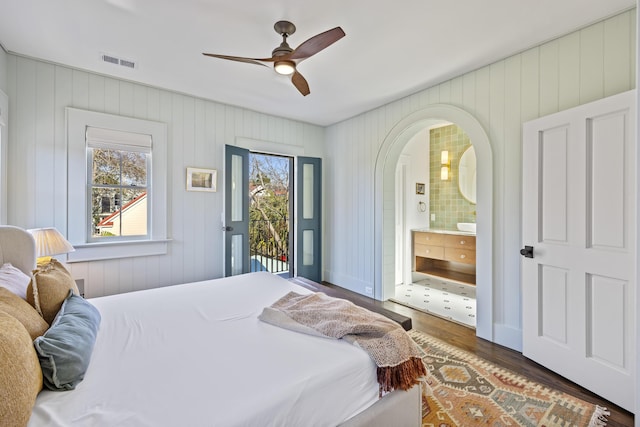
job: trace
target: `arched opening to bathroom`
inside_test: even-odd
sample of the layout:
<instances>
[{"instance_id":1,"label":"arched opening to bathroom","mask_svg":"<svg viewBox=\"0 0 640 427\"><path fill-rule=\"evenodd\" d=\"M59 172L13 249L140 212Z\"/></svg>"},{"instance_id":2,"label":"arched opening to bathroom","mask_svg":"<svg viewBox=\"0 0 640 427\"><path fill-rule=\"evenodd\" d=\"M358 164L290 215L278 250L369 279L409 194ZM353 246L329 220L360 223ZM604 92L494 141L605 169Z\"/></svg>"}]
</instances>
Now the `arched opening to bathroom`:
<instances>
[{"instance_id":1,"label":"arched opening to bathroom","mask_svg":"<svg viewBox=\"0 0 640 427\"><path fill-rule=\"evenodd\" d=\"M467 133L454 123L442 122L420 130L408 141L401 153L396 168L395 237L396 241L395 294L389 297L395 302L420 310L475 329L476 325L476 263L475 248L476 202L476 161L474 148Z\"/></svg>"},{"instance_id":2,"label":"arched opening to bathroom","mask_svg":"<svg viewBox=\"0 0 640 427\"><path fill-rule=\"evenodd\" d=\"M493 272L492 260L493 218L493 166L491 148L487 134L477 120L465 110L449 105L439 104L427 107L408 116L397 123L385 139L377 156L375 170L374 232L376 245L375 250L376 265L374 294L376 299L388 299L394 297L396 281L396 168L404 148L415 135L423 130L445 122L454 123L464 130L469 137L474 148L477 160L477 202L475 213L477 227L476 240L476 294L477 302L476 325L476 335L492 341L493 309L493 288L492 284Z\"/></svg>"}]
</instances>

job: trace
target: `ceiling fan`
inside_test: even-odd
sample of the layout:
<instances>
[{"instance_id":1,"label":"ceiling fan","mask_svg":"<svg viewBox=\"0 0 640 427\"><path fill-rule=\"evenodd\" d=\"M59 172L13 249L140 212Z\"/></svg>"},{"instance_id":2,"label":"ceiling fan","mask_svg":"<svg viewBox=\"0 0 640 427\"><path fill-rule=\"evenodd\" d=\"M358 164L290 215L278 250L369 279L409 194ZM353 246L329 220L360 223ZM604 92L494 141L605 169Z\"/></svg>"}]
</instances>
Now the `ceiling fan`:
<instances>
[{"instance_id":1,"label":"ceiling fan","mask_svg":"<svg viewBox=\"0 0 640 427\"><path fill-rule=\"evenodd\" d=\"M297 71L296 66L302 61L314 55L337 41L346 35L340 27L336 27L312 37L301 44L297 48L293 49L287 44L287 38L295 32L296 28L294 24L288 21L277 21L274 26L275 31L282 36L283 40L281 44L273 50L271 58L251 58L205 53L202 55L223 59L265 66L270 66L266 64L272 63L276 72L285 75L291 75L291 80L293 84L304 97L310 93L309 86L305 78Z\"/></svg>"}]
</instances>

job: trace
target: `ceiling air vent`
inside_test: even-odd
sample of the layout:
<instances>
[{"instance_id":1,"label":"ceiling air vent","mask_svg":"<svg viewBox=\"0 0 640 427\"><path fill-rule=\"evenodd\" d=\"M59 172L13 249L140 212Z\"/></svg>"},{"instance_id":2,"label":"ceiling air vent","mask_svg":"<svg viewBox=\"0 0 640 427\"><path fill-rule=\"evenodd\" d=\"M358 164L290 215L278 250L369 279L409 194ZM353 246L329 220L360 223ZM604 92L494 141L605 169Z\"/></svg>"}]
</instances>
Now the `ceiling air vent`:
<instances>
[{"instance_id":1,"label":"ceiling air vent","mask_svg":"<svg viewBox=\"0 0 640 427\"><path fill-rule=\"evenodd\" d=\"M136 69L136 64L134 61L117 57L112 55L106 54L101 54L101 57L102 61L106 62L111 64L118 65L132 69Z\"/></svg>"},{"instance_id":2,"label":"ceiling air vent","mask_svg":"<svg viewBox=\"0 0 640 427\"><path fill-rule=\"evenodd\" d=\"M120 65L123 66L128 67L134 69L135 67L135 62L123 59L120 59Z\"/></svg>"},{"instance_id":3,"label":"ceiling air vent","mask_svg":"<svg viewBox=\"0 0 640 427\"><path fill-rule=\"evenodd\" d=\"M107 55L102 55L102 60L109 63L116 64L116 66L119 62L119 59L115 57Z\"/></svg>"}]
</instances>

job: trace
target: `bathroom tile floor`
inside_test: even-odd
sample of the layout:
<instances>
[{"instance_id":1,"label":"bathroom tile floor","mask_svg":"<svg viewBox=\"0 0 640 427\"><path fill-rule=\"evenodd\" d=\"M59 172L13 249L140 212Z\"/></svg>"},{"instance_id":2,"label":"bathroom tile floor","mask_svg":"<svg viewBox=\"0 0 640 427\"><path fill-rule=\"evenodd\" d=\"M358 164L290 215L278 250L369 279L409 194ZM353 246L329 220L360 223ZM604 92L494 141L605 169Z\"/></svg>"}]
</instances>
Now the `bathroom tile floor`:
<instances>
[{"instance_id":1,"label":"bathroom tile floor","mask_svg":"<svg viewBox=\"0 0 640 427\"><path fill-rule=\"evenodd\" d=\"M433 278L429 278L413 283L405 284L396 286L395 296L392 301L445 318L472 328L476 328L476 290L474 286Z\"/></svg>"}]
</instances>

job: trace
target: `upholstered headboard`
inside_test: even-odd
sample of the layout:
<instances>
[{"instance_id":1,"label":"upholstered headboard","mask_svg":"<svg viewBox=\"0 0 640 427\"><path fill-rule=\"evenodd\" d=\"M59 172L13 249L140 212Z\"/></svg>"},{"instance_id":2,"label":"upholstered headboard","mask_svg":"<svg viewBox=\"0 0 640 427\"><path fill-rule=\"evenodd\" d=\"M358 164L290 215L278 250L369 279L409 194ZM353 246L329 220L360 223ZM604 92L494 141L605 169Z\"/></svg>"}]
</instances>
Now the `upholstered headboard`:
<instances>
[{"instance_id":1,"label":"upholstered headboard","mask_svg":"<svg viewBox=\"0 0 640 427\"><path fill-rule=\"evenodd\" d=\"M15 267L21 270L26 274L30 276L36 265L36 247L34 238L30 233L23 229L18 227L5 225L0 227L0 266L5 263L10 263Z\"/></svg>"}]
</instances>

